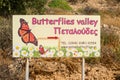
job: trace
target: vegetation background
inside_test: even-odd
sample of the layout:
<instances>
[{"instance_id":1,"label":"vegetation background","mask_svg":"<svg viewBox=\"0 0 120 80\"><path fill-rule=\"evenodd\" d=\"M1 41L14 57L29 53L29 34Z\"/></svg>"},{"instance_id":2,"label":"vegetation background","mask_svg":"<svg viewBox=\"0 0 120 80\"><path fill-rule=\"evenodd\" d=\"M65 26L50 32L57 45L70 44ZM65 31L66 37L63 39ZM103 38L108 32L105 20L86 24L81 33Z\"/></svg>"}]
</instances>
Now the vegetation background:
<instances>
[{"instance_id":1,"label":"vegetation background","mask_svg":"<svg viewBox=\"0 0 120 80\"><path fill-rule=\"evenodd\" d=\"M120 0L0 0L0 80L24 80L25 76L25 65L26 59L24 58L12 58L12 15L20 14L29 15L58 15L100 15L101 17L101 57L97 58L86 58L86 62L85 67L86 68L85 72L86 76L86 80L120 80ZM35 59L37 58L32 58L30 61L30 80L80 80L81 78L81 58L41 58Z\"/></svg>"}]
</instances>

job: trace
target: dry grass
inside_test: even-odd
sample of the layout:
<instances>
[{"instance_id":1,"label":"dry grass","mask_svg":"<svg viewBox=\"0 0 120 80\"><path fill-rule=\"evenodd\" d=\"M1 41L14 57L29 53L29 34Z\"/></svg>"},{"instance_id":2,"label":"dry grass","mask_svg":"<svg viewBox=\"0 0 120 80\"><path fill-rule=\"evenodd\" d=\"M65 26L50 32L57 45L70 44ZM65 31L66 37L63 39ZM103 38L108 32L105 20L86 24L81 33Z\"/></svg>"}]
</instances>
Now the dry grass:
<instances>
[{"instance_id":1,"label":"dry grass","mask_svg":"<svg viewBox=\"0 0 120 80\"><path fill-rule=\"evenodd\" d=\"M11 63L12 62L8 62L11 60L6 59L5 60L3 55L5 54L0 48L0 65ZM9 61L6 61L7 60Z\"/></svg>"},{"instance_id":2,"label":"dry grass","mask_svg":"<svg viewBox=\"0 0 120 80\"><path fill-rule=\"evenodd\" d=\"M5 49L13 47L11 46L12 44L12 22L10 17L9 19L2 17L0 17L0 48L5 51Z\"/></svg>"},{"instance_id":3,"label":"dry grass","mask_svg":"<svg viewBox=\"0 0 120 80\"><path fill-rule=\"evenodd\" d=\"M67 11L57 8L50 8L51 9L47 9L45 12L46 15L72 15L72 12L71 11Z\"/></svg>"},{"instance_id":4,"label":"dry grass","mask_svg":"<svg viewBox=\"0 0 120 80\"><path fill-rule=\"evenodd\" d=\"M118 17L113 17L109 15L103 15L105 16L101 17L101 21L103 24L107 24L112 25L118 27L120 27L120 16Z\"/></svg>"}]
</instances>

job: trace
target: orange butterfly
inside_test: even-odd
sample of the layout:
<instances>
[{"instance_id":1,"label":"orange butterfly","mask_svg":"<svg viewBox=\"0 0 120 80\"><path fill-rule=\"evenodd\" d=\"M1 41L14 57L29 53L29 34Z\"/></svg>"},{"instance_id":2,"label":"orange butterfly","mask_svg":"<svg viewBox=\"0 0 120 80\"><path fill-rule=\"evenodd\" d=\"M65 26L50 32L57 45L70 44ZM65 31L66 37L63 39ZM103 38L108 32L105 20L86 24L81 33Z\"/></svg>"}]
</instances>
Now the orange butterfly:
<instances>
[{"instance_id":1,"label":"orange butterfly","mask_svg":"<svg viewBox=\"0 0 120 80\"><path fill-rule=\"evenodd\" d=\"M38 42L36 38L32 32L31 33L31 28L30 30L28 24L24 19L20 18L20 24L21 24L19 29L18 30L18 34L21 38L23 42L27 44L30 43L31 43L37 46L38 44Z\"/></svg>"},{"instance_id":2,"label":"orange butterfly","mask_svg":"<svg viewBox=\"0 0 120 80\"><path fill-rule=\"evenodd\" d=\"M48 50L49 52L49 49L45 51L43 46L41 44L39 47L39 51L41 54L45 54Z\"/></svg>"}]
</instances>

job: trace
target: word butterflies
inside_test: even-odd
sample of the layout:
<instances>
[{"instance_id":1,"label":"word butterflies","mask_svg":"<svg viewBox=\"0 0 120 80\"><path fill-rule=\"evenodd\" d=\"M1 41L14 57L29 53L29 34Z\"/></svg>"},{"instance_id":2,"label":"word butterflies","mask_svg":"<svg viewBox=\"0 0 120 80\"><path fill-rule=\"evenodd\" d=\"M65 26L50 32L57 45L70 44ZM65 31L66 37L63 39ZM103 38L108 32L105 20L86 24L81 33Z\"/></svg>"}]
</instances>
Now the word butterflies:
<instances>
[{"instance_id":1,"label":"word butterflies","mask_svg":"<svg viewBox=\"0 0 120 80\"><path fill-rule=\"evenodd\" d=\"M31 43L35 45L36 47L38 44L38 42L36 38L32 32L31 33L31 28L30 30L28 24L24 19L20 18L20 28L18 30L18 34L21 38L22 40L25 44Z\"/></svg>"}]
</instances>

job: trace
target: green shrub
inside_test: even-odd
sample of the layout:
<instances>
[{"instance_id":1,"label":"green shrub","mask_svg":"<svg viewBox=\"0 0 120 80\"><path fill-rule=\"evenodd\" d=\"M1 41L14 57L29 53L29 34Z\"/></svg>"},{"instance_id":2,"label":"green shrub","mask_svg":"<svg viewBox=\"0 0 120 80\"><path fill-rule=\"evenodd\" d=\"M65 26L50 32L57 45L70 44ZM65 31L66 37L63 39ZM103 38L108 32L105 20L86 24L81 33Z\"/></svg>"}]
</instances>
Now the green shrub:
<instances>
[{"instance_id":1,"label":"green shrub","mask_svg":"<svg viewBox=\"0 0 120 80\"><path fill-rule=\"evenodd\" d=\"M21 14L19 13L23 14L25 13L25 11L24 0L1 0L0 3L0 15L6 16L10 14Z\"/></svg>"},{"instance_id":2,"label":"green shrub","mask_svg":"<svg viewBox=\"0 0 120 80\"><path fill-rule=\"evenodd\" d=\"M58 8L65 10L72 10L72 8L68 5L67 1L63 0L53 0L49 3L49 7Z\"/></svg>"},{"instance_id":3,"label":"green shrub","mask_svg":"<svg viewBox=\"0 0 120 80\"><path fill-rule=\"evenodd\" d=\"M44 6L47 2L47 0L30 0L25 2L25 6L27 13L28 14L32 14L30 15L35 14L43 14L45 10ZM31 11L30 13L28 10L29 8Z\"/></svg>"},{"instance_id":4,"label":"green shrub","mask_svg":"<svg viewBox=\"0 0 120 80\"><path fill-rule=\"evenodd\" d=\"M44 10L44 5L46 4L47 0L0 0L0 15L3 16L7 16L15 14L26 14L27 12L26 13L27 9L29 9L33 10L33 12L32 10L33 14L39 13L37 14L43 14Z\"/></svg>"}]
</instances>

